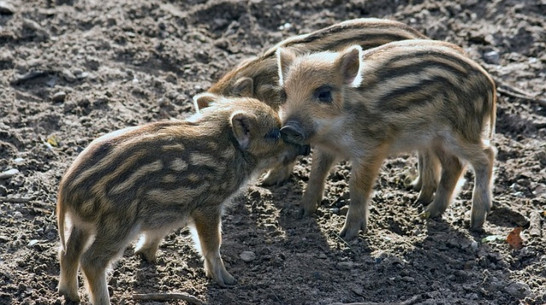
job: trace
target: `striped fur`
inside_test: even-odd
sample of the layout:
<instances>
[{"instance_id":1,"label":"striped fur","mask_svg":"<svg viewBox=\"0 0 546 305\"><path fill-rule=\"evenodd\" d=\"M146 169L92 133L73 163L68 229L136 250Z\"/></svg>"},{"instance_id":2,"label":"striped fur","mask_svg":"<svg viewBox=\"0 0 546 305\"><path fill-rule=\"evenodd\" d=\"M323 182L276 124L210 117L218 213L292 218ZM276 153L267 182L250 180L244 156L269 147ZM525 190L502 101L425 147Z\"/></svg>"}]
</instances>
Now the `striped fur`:
<instances>
[{"instance_id":1,"label":"striped fur","mask_svg":"<svg viewBox=\"0 0 546 305\"><path fill-rule=\"evenodd\" d=\"M359 45L364 49L370 49L392 41L411 39L427 39L427 37L405 24L387 19L367 18L361 18L341 22L313 32L288 38L267 50L257 57L244 61L237 67L224 76L205 93L194 96L197 111L201 103L208 104L207 100L215 95L234 96L244 96L257 98L276 109L280 107L281 102L275 53L278 48L288 48L300 54L323 51L338 51L355 44ZM419 201L426 203L430 202L432 194L436 187L436 174L429 162L429 158L426 152L420 152L419 157L419 177L413 182L413 189L420 190ZM281 183L288 179L294 165L279 167L270 171L262 181L263 185L272 185Z\"/></svg>"},{"instance_id":2,"label":"striped fur","mask_svg":"<svg viewBox=\"0 0 546 305\"><path fill-rule=\"evenodd\" d=\"M301 53L324 51L328 50L337 51L358 43L364 49L373 48L392 41L411 39L427 39L427 37L410 27L402 23L386 19L368 18L361 18L346 21L306 34L295 36L282 41L264 52L260 56L245 61L233 70L229 72L210 88L207 92L219 95L230 96L245 96L257 98L276 109L280 106L278 83L278 77L275 53L279 47L289 48L296 52ZM251 84L243 81L250 78Z\"/></svg>"},{"instance_id":3,"label":"striped fur","mask_svg":"<svg viewBox=\"0 0 546 305\"><path fill-rule=\"evenodd\" d=\"M489 141L494 131L496 107L496 91L494 82L485 70L476 63L464 56L459 48L449 43L429 40L408 40L391 43L363 52L359 46L353 46L341 52L324 52L301 56L289 50L279 49L278 54L280 79L287 98L280 111L285 126L282 130L290 142L315 144L323 152L313 166L309 183L301 203L308 214L312 213L320 201L325 177L336 156L351 160L353 169L350 183L351 203L342 235L349 239L356 236L360 228L366 229L370 192L382 162L388 155L415 150L428 151L442 169L439 185L432 203L425 209L425 216L436 217L444 212L452 198L456 184L464 168L463 162L468 160L475 173L471 227L480 230L491 207L491 189L493 165L495 152Z\"/></svg>"},{"instance_id":4,"label":"striped fur","mask_svg":"<svg viewBox=\"0 0 546 305\"><path fill-rule=\"evenodd\" d=\"M208 108L188 121L157 122L137 127L131 127L102 136L91 143L76 159L62 179L59 188L57 208L59 232L62 246L59 254L61 269L59 292L74 301L79 300L78 292L77 271L80 264L86 280L92 304L110 304L106 283L105 271L110 262L120 255L129 242L138 235L143 236L136 250L149 261L154 261L159 243L170 230L189 224L196 229L200 248L204 257L206 274L222 286L234 284L235 280L226 270L220 256L220 220L223 204L241 188L245 182L266 168L293 160L298 154L305 153L308 148L285 143L279 136L280 120L276 112L260 101L248 98L217 99L212 107ZM69 219L71 224L70 236L65 240L65 224Z\"/></svg>"}]
</instances>

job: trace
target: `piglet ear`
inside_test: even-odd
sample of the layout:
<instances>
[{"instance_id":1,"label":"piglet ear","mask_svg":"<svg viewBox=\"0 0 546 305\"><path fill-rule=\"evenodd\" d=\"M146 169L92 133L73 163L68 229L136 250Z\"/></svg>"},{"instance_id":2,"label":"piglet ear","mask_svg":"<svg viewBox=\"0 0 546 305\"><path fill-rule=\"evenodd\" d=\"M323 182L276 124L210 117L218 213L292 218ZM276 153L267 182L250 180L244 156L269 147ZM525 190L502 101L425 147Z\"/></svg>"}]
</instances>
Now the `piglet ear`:
<instances>
[{"instance_id":1,"label":"piglet ear","mask_svg":"<svg viewBox=\"0 0 546 305\"><path fill-rule=\"evenodd\" d=\"M286 75L288 71L290 66L296 57L296 54L292 51L288 49L284 48L280 48L276 50L277 60L278 69L279 81L279 85L282 86L284 85L284 80L286 79Z\"/></svg>"},{"instance_id":2,"label":"piglet ear","mask_svg":"<svg viewBox=\"0 0 546 305\"><path fill-rule=\"evenodd\" d=\"M362 62L361 64L362 52L362 48L358 45L354 45L342 51L337 63L338 70L342 75L344 83L349 86L354 88L359 87L362 81L361 70Z\"/></svg>"},{"instance_id":3,"label":"piglet ear","mask_svg":"<svg viewBox=\"0 0 546 305\"><path fill-rule=\"evenodd\" d=\"M207 108L208 107L212 105L219 97L218 95L211 93L207 92L203 92L203 93L198 94L193 97L193 100L196 113L199 113L201 109Z\"/></svg>"},{"instance_id":4,"label":"piglet ear","mask_svg":"<svg viewBox=\"0 0 546 305\"><path fill-rule=\"evenodd\" d=\"M234 95L244 97L251 97L253 96L254 88L253 79L249 77L242 77L235 82L233 90L232 90Z\"/></svg>"},{"instance_id":5,"label":"piglet ear","mask_svg":"<svg viewBox=\"0 0 546 305\"><path fill-rule=\"evenodd\" d=\"M254 127L258 119L254 116L245 112L239 111L234 113L231 117L231 124L234 136L238 142L241 149L245 150L249 148L251 137L251 131Z\"/></svg>"}]
</instances>

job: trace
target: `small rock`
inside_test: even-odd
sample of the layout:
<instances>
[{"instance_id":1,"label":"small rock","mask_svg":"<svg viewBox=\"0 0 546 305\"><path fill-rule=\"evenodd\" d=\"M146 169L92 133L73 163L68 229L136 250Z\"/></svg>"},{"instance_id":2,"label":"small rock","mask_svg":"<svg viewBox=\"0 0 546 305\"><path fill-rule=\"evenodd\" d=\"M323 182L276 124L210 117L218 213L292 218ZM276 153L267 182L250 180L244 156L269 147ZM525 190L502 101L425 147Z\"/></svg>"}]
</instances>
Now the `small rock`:
<instances>
[{"instance_id":1,"label":"small rock","mask_svg":"<svg viewBox=\"0 0 546 305\"><path fill-rule=\"evenodd\" d=\"M519 282L514 282L505 287L505 291L515 298L518 299L522 299L529 295L531 293L531 289L530 288L527 284Z\"/></svg>"},{"instance_id":2,"label":"small rock","mask_svg":"<svg viewBox=\"0 0 546 305\"><path fill-rule=\"evenodd\" d=\"M13 160L14 164L19 166L24 164L25 163L25 159L24 159L20 157L16 158Z\"/></svg>"},{"instance_id":3,"label":"small rock","mask_svg":"<svg viewBox=\"0 0 546 305\"><path fill-rule=\"evenodd\" d=\"M240 257L243 261L248 262L252 261L256 259L256 254L254 252L250 251L243 251L240 255Z\"/></svg>"},{"instance_id":4,"label":"small rock","mask_svg":"<svg viewBox=\"0 0 546 305\"><path fill-rule=\"evenodd\" d=\"M10 169L0 173L0 179L6 179L10 178L15 175L19 173L19 170L17 169Z\"/></svg>"},{"instance_id":5,"label":"small rock","mask_svg":"<svg viewBox=\"0 0 546 305\"><path fill-rule=\"evenodd\" d=\"M11 15L15 13L15 9L11 4L6 2L7 1L0 1L0 15Z\"/></svg>"},{"instance_id":6,"label":"small rock","mask_svg":"<svg viewBox=\"0 0 546 305\"><path fill-rule=\"evenodd\" d=\"M219 39L214 42L214 46L225 50L229 49L229 47L230 45L228 40L226 39Z\"/></svg>"},{"instance_id":7,"label":"small rock","mask_svg":"<svg viewBox=\"0 0 546 305\"><path fill-rule=\"evenodd\" d=\"M284 24L278 27L278 29L282 31L283 30L287 30L291 28L292 26L292 24L290 23L284 23Z\"/></svg>"},{"instance_id":8,"label":"small rock","mask_svg":"<svg viewBox=\"0 0 546 305\"><path fill-rule=\"evenodd\" d=\"M35 239L34 239L30 241L29 240L28 247L31 247L37 244L39 241Z\"/></svg>"},{"instance_id":9,"label":"small rock","mask_svg":"<svg viewBox=\"0 0 546 305\"><path fill-rule=\"evenodd\" d=\"M64 102L64 101L66 97L66 92L62 91L56 93L52 96L52 100L55 102L60 103Z\"/></svg>"},{"instance_id":10,"label":"small rock","mask_svg":"<svg viewBox=\"0 0 546 305\"><path fill-rule=\"evenodd\" d=\"M359 296L363 296L364 292L363 294L363 290L362 287L353 287L351 288L352 292L353 292L357 295Z\"/></svg>"},{"instance_id":11,"label":"small rock","mask_svg":"<svg viewBox=\"0 0 546 305\"><path fill-rule=\"evenodd\" d=\"M37 22L33 20L29 19L24 19L23 22L23 29L32 33L32 35L40 40L48 40L50 36L48 32Z\"/></svg>"},{"instance_id":12,"label":"small rock","mask_svg":"<svg viewBox=\"0 0 546 305\"><path fill-rule=\"evenodd\" d=\"M490 64L498 64L500 59L500 55L499 52L495 51L490 51L483 54L483 57L486 62Z\"/></svg>"},{"instance_id":13,"label":"small rock","mask_svg":"<svg viewBox=\"0 0 546 305\"><path fill-rule=\"evenodd\" d=\"M351 270L353 268L354 264L355 263L348 261L344 261L346 262L340 262L336 264L337 269L342 270Z\"/></svg>"},{"instance_id":14,"label":"small rock","mask_svg":"<svg viewBox=\"0 0 546 305\"><path fill-rule=\"evenodd\" d=\"M75 76L71 71L67 69L63 69L61 73L64 80L70 83L77 81Z\"/></svg>"},{"instance_id":15,"label":"small rock","mask_svg":"<svg viewBox=\"0 0 546 305\"><path fill-rule=\"evenodd\" d=\"M83 80L89 77L89 72L87 72L83 71L83 72L75 74L77 79L79 80Z\"/></svg>"}]
</instances>

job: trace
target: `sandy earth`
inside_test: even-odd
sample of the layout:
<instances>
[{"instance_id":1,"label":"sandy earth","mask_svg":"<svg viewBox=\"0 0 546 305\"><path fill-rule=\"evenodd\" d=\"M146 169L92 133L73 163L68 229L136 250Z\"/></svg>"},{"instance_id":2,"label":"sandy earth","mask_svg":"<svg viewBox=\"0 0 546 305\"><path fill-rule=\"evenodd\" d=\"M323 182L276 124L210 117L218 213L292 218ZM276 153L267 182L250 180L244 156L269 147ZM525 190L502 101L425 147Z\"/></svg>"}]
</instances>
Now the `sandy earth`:
<instances>
[{"instance_id":1,"label":"sandy earth","mask_svg":"<svg viewBox=\"0 0 546 305\"><path fill-rule=\"evenodd\" d=\"M0 304L64 304L56 291L59 268L56 256L59 243L54 212L58 180L80 151L95 137L116 129L162 119L184 118L192 112L191 96L204 90L236 64L287 37L357 17L386 17L407 23L435 39L446 40L464 47L470 56L484 66L498 82L542 99L546 98L546 2L542 0L450 1L358 0L284 1L179 1L15 0L0 2L0 198ZM446 212L442 220L422 220L418 216L422 208L413 205L417 192L405 190L405 182L415 174L416 157L412 155L393 156L383 167L373 195L369 232L348 243L338 237L347 207L350 164L340 163L328 178L325 199L314 218L297 219L298 202L309 176L310 158L301 160L288 183L278 187L262 188L257 183L235 200L224 216L222 253L228 270L239 280L235 287L224 289L206 279L198 253L194 249L187 229L172 232L161 245L157 265L145 264L129 247L109 277L113 304L159 303L132 300L133 293L186 292L210 304L321 304L363 302L370 304L546 304L546 107L537 101L499 94L495 144L498 149L493 210L481 234L467 231L473 175L467 172L461 193ZM523 226L524 248L512 249L503 239L516 226Z\"/></svg>"}]
</instances>

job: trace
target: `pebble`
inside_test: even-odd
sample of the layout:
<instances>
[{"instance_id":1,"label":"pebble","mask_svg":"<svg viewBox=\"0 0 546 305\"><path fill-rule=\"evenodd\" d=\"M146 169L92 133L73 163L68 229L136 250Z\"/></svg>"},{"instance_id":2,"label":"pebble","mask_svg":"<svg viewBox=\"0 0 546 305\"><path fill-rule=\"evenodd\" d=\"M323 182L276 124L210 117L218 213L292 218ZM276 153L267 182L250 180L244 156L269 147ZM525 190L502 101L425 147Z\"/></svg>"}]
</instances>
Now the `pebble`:
<instances>
[{"instance_id":1,"label":"pebble","mask_svg":"<svg viewBox=\"0 0 546 305\"><path fill-rule=\"evenodd\" d=\"M526 284L521 282L514 282L505 287L505 291L515 298L518 299L522 299L529 295L531 291L530 287Z\"/></svg>"},{"instance_id":2,"label":"pebble","mask_svg":"<svg viewBox=\"0 0 546 305\"><path fill-rule=\"evenodd\" d=\"M15 13L15 9L11 4L6 2L7 1L0 1L0 15L11 15Z\"/></svg>"},{"instance_id":3,"label":"pebble","mask_svg":"<svg viewBox=\"0 0 546 305\"><path fill-rule=\"evenodd\" d=\"M64 102L64 101L66 97L66 93L67 92L61 91L56 93L52 96L52 100L59 103Z\"/></svg>"},{"instance_id":4,"label":"pebble","mask_svg":"<svg viewBox=\"0 0 546 305\"><path fill-rule=\"evenodd\" d=\"M278 27L278 29L282 31L283 30L287 30L291 28L292 26L292 24L290 23L284 23L284 24Z\"/></svg>"},{"instance_id":5,"label":"pebble","mask_svg":"<svg viewBox=\"0 0 546 305\"><path fill-rule=\"evenodd\" d=\"M490 51L483 54L483 57L486 62L490 64L498 64L500 59L500 54L496 51Z\"/></svg>"},{"instance_id":6,"label":"pebble","mask_svg":"<svg viewBox=\"0 0 546 305\"><path fill-rule=\"evenodd\" d=\"M252 251L243 251L240 255L240 257L243 261L248 262L252 261L256 259L256 254Z\"/></svg>"},{"instance_id":7,"label":"pebble","mask_svg":"<svg viewBox=\"0 0 546 305\"><path fill-rule=\"evenodd\" d=\"M19 173L19 170L17 169L10 169L0 173L0 179L6 179L10 178L15 175Z\"/></svg>"},{"instance_id":8,"label":"pebble","mask_svg":"<svg viewBox=\"0 0 546 305\"><path fill-rule=\"evenodd\" d=\"M415 280L413 277L409 276L404 276L406 277L402 277L401 279L406 282L412 283L416 281Z\"/></svg>"},{"instance_id":9,"label":"pebble","mask_svg":"<svg viewBox=\"0 0 546 305\"><path fill-rule=\"evenodd\" d=\"M23 19L23 28L32 32L35 36L41 40L48 40L50 36L48 32L37 22L33 20L29 19Z\"/></svg>"},{"instance_id":10,"label":"pebble","mask_svg":"<svg viewBox=\"0 0 546 305\"><path fill-rule=\"evenodd\" d=\"M353 268L354 264L355 263L348 261L344 261L346 262L340 262L336 264L337 269L340 270L351 270Z\"/></svg>"},{"instance_id":11,"label":"pebble","mask_svg":"<svg viewBox=\"0 0 546 305\"><path fill-rule=\"evenodd\" d=\"M355 294L359 296L363 296L364 294L363 288L361 287L352 287L351 289Z\"/></svg>"}]
</instances>

